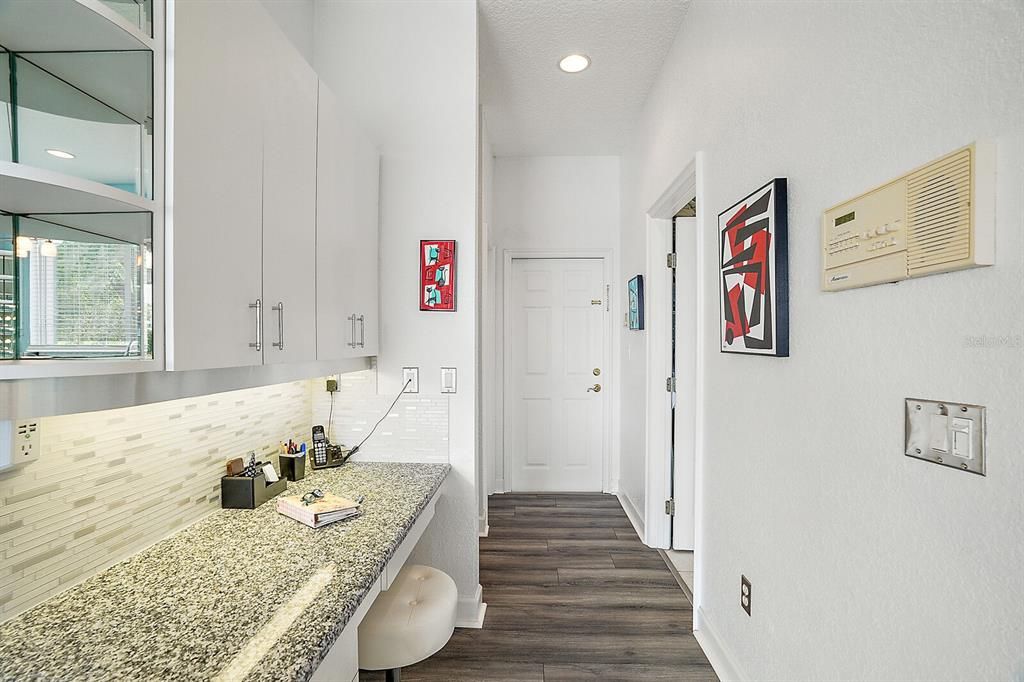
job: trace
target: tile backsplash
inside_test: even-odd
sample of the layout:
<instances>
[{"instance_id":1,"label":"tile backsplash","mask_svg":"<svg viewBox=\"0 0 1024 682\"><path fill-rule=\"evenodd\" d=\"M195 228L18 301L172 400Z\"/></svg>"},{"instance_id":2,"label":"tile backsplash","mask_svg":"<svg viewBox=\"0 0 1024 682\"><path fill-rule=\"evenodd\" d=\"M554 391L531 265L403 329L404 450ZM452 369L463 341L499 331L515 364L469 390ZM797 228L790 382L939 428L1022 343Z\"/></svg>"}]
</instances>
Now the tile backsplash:
<instances>
[{"instance_id":1,"label":"tile backsplash","mask_svg":"<svg viewBox=\"0 0 1024 682\"><path fill-rule=\"evenodd\" d=\"M401 396L390 415L379 426L371 439L361 449L355 460L426 462L448 463L449 454L449 403L446 395L410 394ZM331 422L330 440L351 447L363 440L373 427L385 414L397 394L378 395L376 370L371 369L338 376L339 390L334 397L333 417L331 413L331 395L325 389L324 379L310 381L313 423L327 425Z\"/></svg>"},{"instance_id":2,"label":"tile backsplash","mask_svg":"<svg viewBox=\"0 0 1024 682\"><path fill-rule=\"evenodd\" d=\"M226 460L255 449L260 456L275 453L278 443L289 438L308 441L311 412L311 381L289 383L120 409L41 419L41 449L39 461L0 475L0 621L10 617L219 508L220 481Z\"/></svg>"}]
</instances>

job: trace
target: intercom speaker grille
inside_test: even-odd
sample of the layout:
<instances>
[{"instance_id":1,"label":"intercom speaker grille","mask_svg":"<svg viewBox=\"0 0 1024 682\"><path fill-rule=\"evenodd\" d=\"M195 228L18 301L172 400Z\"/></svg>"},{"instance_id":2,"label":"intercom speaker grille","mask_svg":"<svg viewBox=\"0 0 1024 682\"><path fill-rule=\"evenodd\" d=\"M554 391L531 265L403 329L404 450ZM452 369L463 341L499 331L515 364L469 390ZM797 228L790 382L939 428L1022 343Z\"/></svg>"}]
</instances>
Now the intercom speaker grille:
<instances>
[{"instance_id":1,"label":"intercom speaker grille","mask_svg":"<svg viewBox=\"0 0 1024 682\"><path fill-rule=\"evenodd\" d=\"M972 148L968 147L953 153L908 176L907 181L907 261L908 273L911 277L955 268L966 261L970 261L972 254L971 206L972 198Z\"/></svg>"}]
</instances>

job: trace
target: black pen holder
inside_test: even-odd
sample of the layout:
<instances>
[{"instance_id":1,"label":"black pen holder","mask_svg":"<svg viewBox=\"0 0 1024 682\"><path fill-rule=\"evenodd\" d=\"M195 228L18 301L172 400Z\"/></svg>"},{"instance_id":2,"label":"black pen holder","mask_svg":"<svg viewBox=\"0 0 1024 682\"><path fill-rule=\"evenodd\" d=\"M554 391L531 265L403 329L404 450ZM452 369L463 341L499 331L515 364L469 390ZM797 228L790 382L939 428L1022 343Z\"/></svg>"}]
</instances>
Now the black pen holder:
<instances>
[{"instance_id":1,"label":"black pen holder","mask_svg":"<svg viewBox=\"0 0 1024 682\"><path fill-rule=\"evenodd\" d=\"M291 455L283 454L279 455L279 461L282 476L289 481L299 481L304 479L306 463L306 453L299 455Z\"/></svg>"},{"instance_id":2,"label":"black pen holder","mask_svg":"<svg viewBox=\"0 0 1024 682\"><path fill-rule=\"evenodd\" d=\"M287 480L283 478L273 483L267 483L264 473L260 472L255 477L241 476L224 476L221 480L221 508L246 509L254 509L281 493L287 489Z\"/></svg>"}]
</instances>

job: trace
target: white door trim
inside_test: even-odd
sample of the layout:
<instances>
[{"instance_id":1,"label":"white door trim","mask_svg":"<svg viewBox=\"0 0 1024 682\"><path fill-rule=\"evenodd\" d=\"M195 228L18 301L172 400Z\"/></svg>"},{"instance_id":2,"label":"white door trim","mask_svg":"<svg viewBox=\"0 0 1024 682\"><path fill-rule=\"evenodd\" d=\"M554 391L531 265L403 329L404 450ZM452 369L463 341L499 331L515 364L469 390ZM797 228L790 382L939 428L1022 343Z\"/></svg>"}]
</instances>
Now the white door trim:
<instances>
[{"instance_id":1,"label":"white door trim","mask_svg":"<svg viewBox=\"0 0 1024 682\"><path fill-rule=\"evenodd\" d=\"M606 249L564 249L552 250L504 249L502 275L502 309L500 349L501 371L498 376L501 384L496 392L500 399L497 411L499 437L494 471L503 473L500 487L503 492L511 491L511 458L505 455L505 435L507 391L511 383L511 364L508 360L509 347L504 341L510 334L512 274L512 259L601 259L605 286L606 310L604 330L604 365L608 379L603 383L606 388L612 388L608 399L604 401L604 446L601 459L602 465L602 488L604 492L613 492L611 477L611 462L612 442L611 416L617 407L618 383L617 363L612 348L615 308L607 298L615 292L611 281L613 251Z\"/></svg>"},{"instance_id":2,"label":"white door trim","mask_svg":"<svg viewBox=\"0 0 1024 682\"><path fill-rule=\"evenodd\" d=\"M702 601L703 500L704 442L705 369L704 364L706 330L705 249L706 205L703 180L704 154L698 151L694 157L667 187L646 213L648 239L658 239L658 233L668 229L675 214L693 198L697 197L696 274L697 317L696 322L696 366L694 451L695 455L694 474L694 610L698 609ZM647 448L645 459L647 475L646 480L647 517L644 526L644 542L650 546L664 548L671 547L671 525L661 506L669 496L669 475L655 475L656 472L670 472L669 451L664 445L669 426L668 410L653 410L649 401L645 423ZM667 353L657 357L649 353L652 339L648 338L648 377L655 376L663 383L669 369ZM651 291L659 280L651 277L651 285L645 293L657 300L658 292ZM660 313L647 306L648 320ZM667 319L668 310L659 312Z\"/></svg>"}]
</instances>

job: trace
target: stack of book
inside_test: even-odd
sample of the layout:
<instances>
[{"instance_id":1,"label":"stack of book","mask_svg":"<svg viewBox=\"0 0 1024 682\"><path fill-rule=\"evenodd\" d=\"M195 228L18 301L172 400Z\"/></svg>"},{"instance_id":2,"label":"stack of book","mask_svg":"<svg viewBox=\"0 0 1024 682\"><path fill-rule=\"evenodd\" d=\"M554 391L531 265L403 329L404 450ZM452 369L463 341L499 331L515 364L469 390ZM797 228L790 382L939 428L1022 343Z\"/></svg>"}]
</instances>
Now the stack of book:
<instances>
[{"instance_id":1,"label":"stack of book","mask_svg":"<svg viewBox=\"0 0 1024 682\"><path fill-rule=\"evenodd\" d=\"M360 512L359 503L330 493L325 493L322 498L308 504L304 503L300 496L282 496L277 499L277 508L278 512L313 528L317 528L358 515Z\"/></svg>"}]
</instances>

